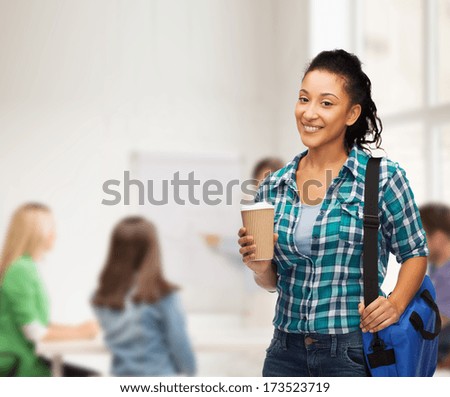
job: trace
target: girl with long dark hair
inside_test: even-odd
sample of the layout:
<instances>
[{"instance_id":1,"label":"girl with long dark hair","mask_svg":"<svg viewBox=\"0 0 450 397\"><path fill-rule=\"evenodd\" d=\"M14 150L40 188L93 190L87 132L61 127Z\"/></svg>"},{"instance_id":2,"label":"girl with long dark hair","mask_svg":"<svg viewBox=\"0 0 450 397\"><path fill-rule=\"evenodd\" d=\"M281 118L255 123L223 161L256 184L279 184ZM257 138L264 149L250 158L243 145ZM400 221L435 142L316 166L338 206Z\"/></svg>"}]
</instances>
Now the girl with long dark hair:
<instances>
[{"instance_id":1,"label":"girl with long dark hair","mask_svg":"<svg viewBox=\"0 0 450 397\"><path fill-rule=\"evenodd\" d=\"M178 287L167 280L163 273L157 232L154 225L142 217L128 217L121 221L113 230L108 256L100 277L98 287L93 299L94 308L104 333L104 339L113 356L111 373L116 376L159 376L194 375L196 368L195 360L188 337L178 294Z\"/></svg>"}]
</instances>

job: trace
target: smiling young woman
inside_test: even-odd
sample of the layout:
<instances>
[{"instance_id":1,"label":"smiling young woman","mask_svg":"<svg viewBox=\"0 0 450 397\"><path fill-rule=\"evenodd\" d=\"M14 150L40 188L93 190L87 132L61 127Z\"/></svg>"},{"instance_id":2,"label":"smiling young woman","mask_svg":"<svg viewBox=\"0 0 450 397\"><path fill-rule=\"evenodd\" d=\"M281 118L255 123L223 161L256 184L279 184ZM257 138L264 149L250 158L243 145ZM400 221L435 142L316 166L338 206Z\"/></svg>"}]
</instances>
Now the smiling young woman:
<instances>
[{"instance_id":1,"label":"smiling young woman","mask_svg":"<svg viewBox=\"0 0 450 397\"><path fill-rule=\"evenodd\" d=\"M245 227L239 230L240 252L246 265L254 271L256 283L267 290L279 292L274 319L274 336L268 349L263 371L263 376L368 376L368 371L364 361L361 332L376 332L396 322L419 287L425 274L428 249L419 213L404 170L396 163L386 158L381 159L379 191L379 285L386 274L389 253L393 253L402 265L395 288L387 299L380 289L380 297L366 308L363 303L362 253L363 247L363 208L365 169L370 156L369 143L380 148L382 126L377 114L377 108L371 97L371 83L356 56L343 50L323 51L313 59L304 74L295 111L296 122L300 137L307 150L297 156L282 169L271 175L260 185L255 201L266 201L274 205L275 254L272 261L254 261L256 247L252 236L246 234Z\"/></svg>"}]
</instances>

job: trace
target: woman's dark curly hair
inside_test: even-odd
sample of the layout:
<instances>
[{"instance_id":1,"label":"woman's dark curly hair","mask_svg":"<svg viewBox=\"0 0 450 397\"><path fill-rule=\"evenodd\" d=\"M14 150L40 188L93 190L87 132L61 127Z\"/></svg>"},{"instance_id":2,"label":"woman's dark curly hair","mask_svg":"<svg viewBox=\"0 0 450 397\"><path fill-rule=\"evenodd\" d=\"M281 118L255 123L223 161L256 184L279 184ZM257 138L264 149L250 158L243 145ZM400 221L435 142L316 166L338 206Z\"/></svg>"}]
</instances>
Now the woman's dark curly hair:
<instances>
[{"instance_id":1,"label":"woman's dark curly hair","mask_svg":"<svg viewBox=\"0 0 450 397\"><path fill-rule=\"evenodd\" d=\"M345 145L348 152L355 144L361 146L374 143L376 148L380 148L381 142L382 123L380 119L377 115L377 108L371 97L371 82L367 75L362 71L361 62L356 55L347 52L341 49L336 49L331 51L324 51L318 54L311 62L306 69L303 78L310 72L316 70L326 71L342 77L344 80L344 87L350 97L352 105L357 104L361 104L361 113L356 122L352 125L347 127L345 138Z\"/></svg>"}]
</instances>

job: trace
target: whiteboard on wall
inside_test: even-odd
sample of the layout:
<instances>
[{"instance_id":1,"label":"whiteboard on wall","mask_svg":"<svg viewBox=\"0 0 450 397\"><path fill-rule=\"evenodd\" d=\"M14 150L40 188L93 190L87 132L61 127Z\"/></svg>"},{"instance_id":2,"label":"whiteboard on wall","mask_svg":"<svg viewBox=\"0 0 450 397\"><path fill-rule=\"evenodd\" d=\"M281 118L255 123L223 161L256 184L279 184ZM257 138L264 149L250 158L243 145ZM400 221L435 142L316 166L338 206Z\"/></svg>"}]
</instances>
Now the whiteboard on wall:
<instances>
[{"instance_id":1,"label":"whiteboard on wall","mask_svg":"<svg viewBox=\"0 0 450 397\"><path fill-rule=\"evenodd\" d=\"M217 234L221 236L236 236L241 223L239 210L241 195L241 163L238 155L230 154L161 153L138 152L132 155L130 177L144 183L146 196L144 202L139 203L139 213L153 222L157 226L162 252L164 269L168 278L182 287L183 303L188 311L215 312L237 312L241 309L244 290L244 279L242 266L238 266L207 246L204 240L204 234ZM138 200L137 188L133 186L134 190L132 199L135 204ZM195 180L195 185L188 186L178 183ZM163 197L166 189L167 203ZM179 186L177 194L174 184ZM222 191L216 187L222 185Z\"/></svg>"}]
</instances>

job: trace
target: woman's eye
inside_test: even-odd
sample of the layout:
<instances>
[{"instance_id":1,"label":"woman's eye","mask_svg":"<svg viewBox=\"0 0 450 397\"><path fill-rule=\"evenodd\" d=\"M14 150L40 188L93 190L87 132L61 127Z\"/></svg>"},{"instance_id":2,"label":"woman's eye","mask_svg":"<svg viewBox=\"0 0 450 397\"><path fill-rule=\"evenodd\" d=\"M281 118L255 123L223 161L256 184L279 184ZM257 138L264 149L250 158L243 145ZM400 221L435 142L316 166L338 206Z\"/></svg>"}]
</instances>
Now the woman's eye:
<instances>
[{"instance_id":1,"label":"woman's eye","mask_svg":"<svg viewBox=\"0 0 450 397\"><path fill-rule=\"evenodd\" d=\"M333 104L331 102L327 101L323 101L322 104L326 107L332 106Z\"/></svg>"},{"instance_id":2,"label":"woman's eye","mask_svg":"<svg viewBox=\"0 0 450 397\"><path fill-rule=\"evenodd\" d=\"M308 101L308 99L304 97L299 97L299 102L302 103L307 103Z\"/></svg>"}]
</instances>

